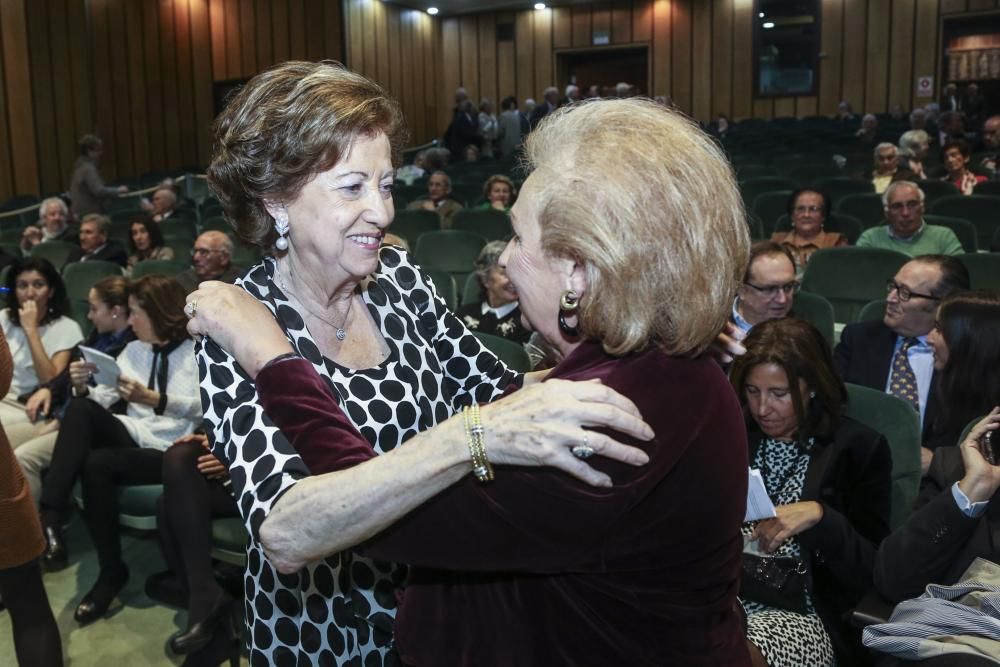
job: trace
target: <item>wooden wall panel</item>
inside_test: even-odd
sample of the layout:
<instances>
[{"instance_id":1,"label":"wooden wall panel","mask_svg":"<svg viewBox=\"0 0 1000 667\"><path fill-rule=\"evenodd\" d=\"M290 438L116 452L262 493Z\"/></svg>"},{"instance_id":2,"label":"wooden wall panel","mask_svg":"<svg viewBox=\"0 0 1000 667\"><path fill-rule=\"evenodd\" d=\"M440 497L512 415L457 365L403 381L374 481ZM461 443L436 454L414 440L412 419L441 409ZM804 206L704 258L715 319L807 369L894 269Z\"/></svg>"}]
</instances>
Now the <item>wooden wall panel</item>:
<instances>
[{"instance_id":1,"label":"wooden wall panel","mask_svg":"<svg viewBox=\"0 0 1000 667\"><path fill-rule=\"evenodd\" d=\"M911 92L914 88L913 61L915 47L914 40L914 22L915 0L893 0L892 5L891 37L889 63L888 99L886 105L890 110L896 103L908 108Z\"/></svg>"},{"instance_id":2,"label":"wooden wall panel","mask_svg":"<svg viewBox=\"0 0 1000 667\"><path fill-rule=\"evenodd\" d=\"M515 21L516 75L517 92L516 97L522 102L529 98L538 98L539 94L536 90L534 75L534 48L533 27L534 19L533 12L518 12Z\"/></svg>"},{"instance_id":3,"label":"wooden wall panel","mask_svg":"<svg viewBox=\"0 0 1000 667\"><path fill-rule=\"evenodd\" d=\"M748 57L752 52L752 4L748 2L735 3L733 11L733 98L731 113L731 118L738 119L753 115L752 102L752 88L753 84L752 67L752 56Z\"/></svg>"},{"instance_id":4,"label":"wooden wall panel","mask_svg":"<svg viewBox=\"0 0 1000 667\"><path fill-rule=\"evenodd\" d=\"M556 82L554 77L552 39L552 14L550 10L534 11L534 28L535 80L536 98L540 103L542 91L549 86L556 86L560 91L560 98L566 82Z\"/></svg>"},{"instance_id":5,"label":"wooden wall panel","mask_svg":"<svg viewBox=\"0 0 1000 667\"><path fill-rule=\"evenodd\" d=\"M843 44L842 67L843 76L839 99L851 101L854 106L863 108L865 89L866 46L867 0L843 0Z\"/></svg>"},{"instance_id":6,"label":"wooden wall panel","mask_svg":"<svg viewBox=\"0 0 1000 667\"><path fill-rule=\"evenodd\" d=\"M892 3L883 1L881 2L869 2L868 6L867 27L866 62L863 76L865 80L865 96L863 102L852 100L858 111L864 112L869 109L882 110L887 108L889 43L890 27L890 10Z\"/></svg>"},{"instance_id":7,"label":"wooden wall panel","mask_svg":"<svg viewBox=\"0 0 1000 667\"><path fill-rule=\"evenodd\" d=\"M821 27L821 51L819 89L819 98L818 105L820 110L835 109L840 100L840 87L842 75L843 59L843 17L844 13L843 0L827 0L822 4Z\"/></svg>"},{"instance_id":8,"label":"wooden wall panel","mask_svg":"<svg viewBox=\"0 0 1000 667\"><path fill-rule=\"evenodd\" d=\"M23 92L31 90L31 78L25 7L22 2L6 0L0 3L0 38L2 42L3 60L6 95L6 113L10 130L8 135L10 144L12 177L8 185L7 198L15 193L30 194L39 192L38 156L35 146L35 122L32 96Z\"/></svg>"},{"instance_id":9,"label":"wooden wall panel","mask_svg":"<svg viewBox=\"0 0 1000 667\"><path fill-rule=\"evenodd\" d=\"M713 116L719 112L732 116L734 51L733 46L733 8L730 0L714 0L712 15L712 64L710 80L712 81L711 94L711 107L708 112Z\"/></svg>"},{"instance_id":10,"label":"wooden wall panel","mask_svg":"<svg viewBox=\"0 0 1000 667\"><path fill-rule=\"evenodd\" d=\"M650 33L652 42L652 90L650 91L653 96L671 96L671 64L672 60L671 47L671 3L667 0L655 0L652 7L652 24Z\"/></svg>"},{"instance_id":11,"label":"wooden wall panel","mask_svg":"<svg viewBox=\"0 0 1000 667\"><path fill-rule=\"evenodd\" d=\"M713 116L712 104L713 90L723 82L712 79L712 47L714 39L704 39L694 40L691 46L691 105L692 115L698 118L709 118ZM713 35L712 14L712 4L708 2L694 2L692 9L692 34L699 35ZM720 35L718 41L723 43L724 37ZM703 85L703 82L711 82L712 85ZM693 82L700 82L696 86Z\"/></svg>"}]
</instances>

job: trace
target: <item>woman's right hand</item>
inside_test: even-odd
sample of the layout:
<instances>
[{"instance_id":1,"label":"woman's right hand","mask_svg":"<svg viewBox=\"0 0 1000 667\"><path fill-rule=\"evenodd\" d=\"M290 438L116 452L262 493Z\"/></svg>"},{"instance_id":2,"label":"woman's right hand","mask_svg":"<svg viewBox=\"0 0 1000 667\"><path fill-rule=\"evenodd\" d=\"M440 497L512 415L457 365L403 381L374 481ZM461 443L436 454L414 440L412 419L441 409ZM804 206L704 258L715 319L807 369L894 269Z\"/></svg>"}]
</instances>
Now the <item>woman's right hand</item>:
<instances>
[{"instance_id":1,"label":"woman's right hand","mask_svg":"<svg viewBox=\"0 0 1000 667\"><path fill-rule=\"evenodd\" d=\"M637 466L646 464L650 460L646 452L591 429L609 429L642 441L651 440L655 435L632 401L596 380L586 381L552 380L524 388L503 399L481 407L481 418L485 431L485 444L490 461L496 464L555 467L594 486L612 487L612 479L572 454L571 447L586 444L596 454Z\"/></svg>"},{"instance_id":2,"label":"woman's right hand","mask_svg":"<svg viewBox=\"0 0 1000 667\"><path fill-rule=\"evenodd\" d=\"M49 414L51 406L52 393L50 389L43 387L31 394L26 403L26 413L31 423L35 423L40 418Z\"/></svg>"},{"instance_id":3,"label":"woman's right hand","mask_svg":"<svg viewBox=\"0 0 1000 667\"><path fill-rule=\"evenodd\" d=\"M69 367L69 372L71 383L78 391L82 391L87 385L91 376L97 369L96 365L83 361L73 361Z\"/></svg>"},{"instance_id":4,"label":"woman's right hand","mask_svg":"<svg viewBox=\"0 0 1000 667\"><path fill-rule=\"evenodd\" d=\"M983 455L979 439L986 433L993 430L993 441L1000 441L1000 433L996 433L1000 425L1000 407L996 407L973 427L964 442L959 445L965 469L965 475L958 485L972 503L990 500L1000 487L1000 466L990 464Z\"/></svg>"},{"instance_id":5,"label":"woman's right hand","mask_svg":"<svg viewBox=\"0 0 1000 667\"><path fill-rule=\"evenodd\" d=\"M190 334L210 337L233 356L243 369L253 378L267 362L276 357L293 351L291 345L269 310L263 304L240 287L217 281L208 281L200 284L198 289L187 296L187 304L195 304L195 315L189 319L187 329Z\"/></svg>"}]
</instances>

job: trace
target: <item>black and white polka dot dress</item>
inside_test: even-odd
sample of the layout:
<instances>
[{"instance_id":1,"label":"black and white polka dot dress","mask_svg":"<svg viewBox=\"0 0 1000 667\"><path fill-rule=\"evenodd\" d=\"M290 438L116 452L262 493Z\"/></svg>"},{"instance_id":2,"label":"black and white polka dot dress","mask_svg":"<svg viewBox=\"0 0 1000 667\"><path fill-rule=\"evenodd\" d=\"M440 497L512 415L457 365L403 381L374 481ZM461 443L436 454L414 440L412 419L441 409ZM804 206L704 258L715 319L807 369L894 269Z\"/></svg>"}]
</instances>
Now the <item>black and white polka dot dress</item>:
<instances>
[{"instance_id":1,"label":"black and white polka dot dress","mask_svg":"<svg viewBox=\"0 0 1000 667\"><path fill-rule=\"evenodd\" d=\"M303 462L263 412L253 384L231 356L210 340L197 346L204 417L211 423L215 455L227 463L241 512L251 534L245 578L250 665L390 665L396 660L391 651L397 588L404 582L406 567L342 552L291 575L281 575L268 561L259 543L259 527L281 494L310 473ZM363 297L389 348L389 357L375 368L356 370L344 368L323 357L307 331L303 321L274 282L274 258L267 258L237 283L271 309L296 349L329 383L346 414L378 453L388 452L417 433L445 420L472 401L488 402L519 378L482 345L445 306L430 282L401 249L383 247L378 271L361 283Z\"/></svg>"},{"instance_id":2,"label":"black and white polka dot dress","mask_svg":"<svg viewBox=\"0 0 1000 667\"><path fill-rule=\"evenodd\" d=\"M831 639L813 605L809 602L810 614L801 614L747 600L740 600L747 614L747 637L758 648L770 667L829 667L835 664L834 654ZM761 471L768 494L776 506L800 502L810 458L795 443L765 438L750 466ZM781 557L801 558L799 541L793 537L784 542L773 555ZM742 531L745 539L751 535L756 522L743 524Z\"/></svg>"}]
</instances>

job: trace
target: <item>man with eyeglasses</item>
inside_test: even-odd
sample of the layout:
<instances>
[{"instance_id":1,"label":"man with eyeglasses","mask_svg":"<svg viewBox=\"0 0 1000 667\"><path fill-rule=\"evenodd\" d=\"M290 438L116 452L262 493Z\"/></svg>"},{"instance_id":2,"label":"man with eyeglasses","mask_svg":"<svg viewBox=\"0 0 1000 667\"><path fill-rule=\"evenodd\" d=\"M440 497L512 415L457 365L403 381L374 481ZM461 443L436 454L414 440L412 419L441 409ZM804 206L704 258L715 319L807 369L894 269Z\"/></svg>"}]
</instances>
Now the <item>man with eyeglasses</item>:
<instances>
[{"instance_id":1,"label":"man with eyeglasses","mask_svg":"<svg viewBox=\"0 0 1000 667\"><path fill-rule=\"evenodd\" d=\"M949 228L938 225L929 225L923 220L925 195L915 183L902 180L889 184L882 197L886 219L889 224L871 228L862 233L856 244L859 247L869 247L893 250L913 257L932 254L955 255L965 252L955 233Z\"/></svg>"},{"instance_id":2,"label":"man with eyeglasses","mask_svg":"<svg viewBox=\"0 0 1000 667\"><path fill-rule=\"evenodd\" d=\"M738 288L732 311L731 320L743 333L747 333L755 324L768 320L787 316L792 309L795 292L799 289L793 257L788 249L776 242L765 241L752 244L749 261L742 283Z\"/></svg>"},{"instance_id":3,"label":"man with eyeglasses","mask_svg":"<svg viewBox=\"0 0 1000 667\"><path fill-rule=\"evenodd\" d=\"M884 317L880 320L853 323L845 327L834 351L834 364L844 381L869 387L897 396L909 402L919 414L922 427L922 466L925 474L933 449L941 445L955 445L955 442L943 442L942 431L936 426L940 412L940 405L936 387L937 379L933 366L933 354L926 337L934 325L937 309L941 299L955 292L969 289L970 279L966 267L956 258L944 255L927 255L914 258L905 264L887 284L887 301Z\"/></svg>"},{"instance_id":4,"label":"man with eyeglasses","mask_svg":"<svg viewBox=\"0 0 1000 667\"><path fill-rule=\"evenodd\" d=\"M193 292L202 281L215 280L231 283L240 276L240 271L231 266L231 257L233 249L233 244L230 238L223 232L214 230L202 233L196 240L191 252L192 262L192 268L176 275L175 279L183 286L188 293Z\"/></svg>"}]
</instances>

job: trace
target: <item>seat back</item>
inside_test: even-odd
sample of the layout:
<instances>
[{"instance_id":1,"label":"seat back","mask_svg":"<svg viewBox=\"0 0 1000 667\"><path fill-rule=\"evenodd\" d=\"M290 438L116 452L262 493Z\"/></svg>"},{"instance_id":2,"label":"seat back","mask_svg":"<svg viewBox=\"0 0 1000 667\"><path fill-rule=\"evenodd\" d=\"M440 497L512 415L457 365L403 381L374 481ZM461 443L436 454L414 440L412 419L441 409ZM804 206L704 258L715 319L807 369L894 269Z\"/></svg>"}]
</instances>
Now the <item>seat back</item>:
<instances>
[{"instance_id":1,"label":"seat back","mask_svg":"<svg viewBox=\"0 0 1000 667\"><path fill-rule=\"evenodd\" d=\"M833 232L842 234L851 245L855 244L863 231L864 227L860 221L852 216L841 213L832 212L824 224L824 230L833 233ZM784 214L777 221L774 232L791 231L792 227L788 214Z\"/></svg>"},{"instance_id":2,"label":"seat back","mask_svg":"<svg viewBox=\"0 0 1000 667\"><path fill-rule=\"evenodd\" d=\"M169 276L173 276L186 270L190 267L189 263L173 260L146 260L136 264L131 273L131 278L134 280L145 275L151 275L156 274Z\"/></svg>"},{"instance_id":3,"label":"seat back","mask_svg":"<svg viewBox=\"0 0 1000 667\"><path fill-rule=\"evenodd\" d=\"M397 235L406 240L410 245L411 250L415 248L419 239L425 232L441 231L441 219L437 212L420 209L404 209L396 212L392 223L387 231Z\"/></svg>"},{"instance_id":4,"label":"seat back","mask_svg":"<svg viewBox=\"0 0 1000 667\"><path fill-rule=\"evenodd\" d=\"M933 204L942 198L961 195L961 192L950 182L933 179L917 180L916 185L925 193L925 204L926 210L930 210Z\"/></svg>"},{"instance_id":5,"label":"seat back","mask_svg":"<svg viewBox=\"0 0 1000 667\"><path fill-rule=\"evenodd\" d=\"M1000 253L969 253L957 256L969 270L971 289L1000 291Z\"/></svg>"},{"instance_id":6,"label":"seat back","mask_svg":"<svg viewBox=\"0 0 1000 667\"><path fill-rule=\"evenodd\" d=\"M883 298L878 300L874 300L865 305L860 311L856 320L854 320L859 322L864 321L883 320L885 313L885 309L887 301Z\"/></svg>"},{"instance_id":7,"label":"seat back","mask_svg":"<svg viewBox=\"0 0 1000 667\"><path fill-rule=\"evenodd\" d=\"M852 322L856 320L862 307L868 302L885 297L885 281L893 276L909 259L906 255L894 251L870 248L848 247L818 249L811 257L802 277L802 289L825 296L833 306L836 322Z\"/></svg>"},{"instance_id":8,"label":"seat back","mask_svg":"<svg viewBox=\"0 0 1000 667\"><path fill-rule=\"evenodd\" d=\"M1000 196L1000 181L994 180L988 180L976 184L973 189L973 194L991 196Z\"/></svg>"},{"instance_id":9,"label":"seat back","mask_svg":"<svg viewBox=\"0 0 1000 667\"><path fill-rule=\"evenodd\" d=\"M924 221L930 225L936 225L949 228L953 231L961 244L965 252L970 253L974 253L978 251L978 245L976 229L974 225L968 221L963 219L939 215L925 214Z\"/></svg>"},{"instance_id":10,"label":"seat back","mask_svg":"<svg viewBox=\"0 0 1000 667\"><path fill-rule=\"evenodd\" d=\"M94 284L103 278L110 276L122 276L122 267L115 263L97 260L84 262L71 262L64 267L62 274L74 318L78 323L86 336L94 325L87 317L89 309L88 296L90 290Z\"/></svg>"},{"instance_id":11,"label":"seat back","mask_svg":"<svg viewBox=\"0 0 1000 667\"><path fill-rule=\"evenodd\" d=\"M874 389L846 383L849 399L845 414L850 417L883 434L887 440L892 454L892 486L891 527L895 528L902 524L909 513L918 493L921 476L921 431L918 413L904 400Z\"/></svg>"},{"instance_id":12,"label":"seat back","mask_svg":"<svg viewBox=\"0 0 1000 667\"><path fill-rule=\"evenodd\" d=\"M827 178L813 183L814 187L821 192L825 193L829 198L834 209L841 199L848 195L865 194L870 194L874 193L874 184L870 181L841 177L835 178Z\"/></svg>"},{"instance_id":13,"label":"seat back","mask_svg":"<svg viewBox=\"0 0 1000 667\"><path fill-rule=\"evenodd\" d=\"M419 237L414 253L417 262L424 268L434 268L452 273L463 284L468 274L474 270L475 261L482 248L486 243L486 239L480 235L462 230L440 230L425 233Z\"/></svg>"},{"instance_id":14,"label":"seat back","mask_svg":"<svg viewBox=\"0 0 1000 667\"><path fill-rule=\"evenodd\" d=\"M783 215L787 215L788 200L793 190L783 190L766 192L757 196L753 203L752 211L762 222L765 238L769 238L776 228L778 221Z\"/></svg>"},{"instance_id":15,"label":"seat back","mask_svg":"<svg viewBox=\"0 0 1000 667\"><path fill-rule=\"evenodd\" d=\"M426 268L425 266L424 271L430 278L438 294L446 304L449 310L455 311L458 304L458 299L456 283L452 274L446 271L433 268Z\"/></svg>"},{"instance_id":16,"label":"seat back","mask_svg":"<svg viewBox=\"0 0 1000 667\"><path fill-rule=\"evenodd\" d=\"M211 550L211 557L237 566L245 566L247 560L246 547L249 540L249 536L241 519L233 517L213 519L211 526L212 545Z\"/></svg>"},{"instance_id":17,"label":"seat back","mask_svg":"<svg viewBox=\"0 0 1000 667\"><path fill-rule=\"evenodd\" d=\"M485 237L488 241L507 240L512 234L512 229L507 213L493 209L463 209L456 212L451 219L451 229L469 231Z\"/></svg>"},{"instance_id":18,"label":"seat back","mask_svg":"<svg viewBox=\"0 0 1000 667\"><path fill-rule=\"evenodd\" d=\"M531 370L531 362L528 354L522 345L498 336L474 331L473 334L482 342L484 346L492 352L512 370L523 373Z\"/></svg>"},{"instance_id":19,"label":"seat back","mask_svg":"<svg viewBox=\"0 0 1000 667\"><path fill-rule=\"evenodd\" d=\"M837 212L852 216L860 220L865 228L876 226L882 223L885 216L881 195L876 193L860 193L844 195L834 206Z\"/></svg>"},{"instance_id":20,"label":"seat back","mask_svg":"<svg viewBox=\"0 0 1000 667\"><path fill-rule=\"evenodd\" d=\"M798 187L797 183L791 179L778 177L768 177L745 180L739 183L739 188L746 208L751 209L757 196L766 192L780 191L793 191Z\"/></svg>"},{"instance_id":21,"label":"seat back","mask_svg":"<svg viewBox=\"0 0 1000 667\"><path fill-rule=\"evenodd\" d=\"M30 256L45 259L52 263L56 270L61 272L64 267L67 263L71 255L80 251L80 247L76 244L63 241L48 241L37 244L30 250Z\"/></svg>"},{"instance_id":22,"label":"seat back","mask_svg":"<svg viewBox=\"0 0 1000 667\"><path fill-rule=\"evenodd\" d=\"M831 303L823 296L805 291L799 291L794 297L792 313L796 316L809 322L819 330L832 347L834 343L834 309Z\"/></svg>"},{"instance_id":23,"label":"seat back","mask_svg":"<svg viewBox=\"0 0 1000 667\"><path fill-rule=\"evenodd\" d=\"M1000 201L996 197L981 195L955 195L942 198L934 202L927 210L934 214L967 220L974 225L977 235L978 247L988 248L994 235L1000 227Z\"/></svg>"}]
</instances>

